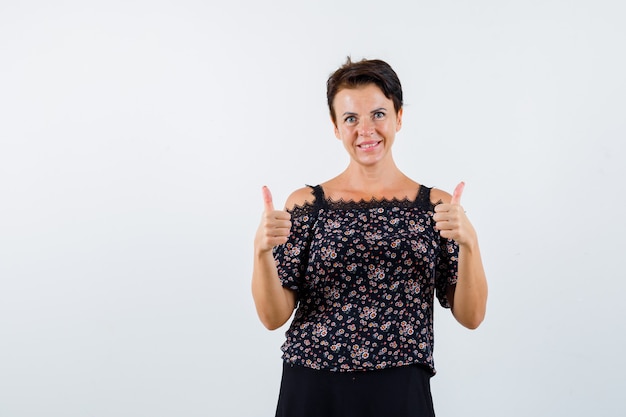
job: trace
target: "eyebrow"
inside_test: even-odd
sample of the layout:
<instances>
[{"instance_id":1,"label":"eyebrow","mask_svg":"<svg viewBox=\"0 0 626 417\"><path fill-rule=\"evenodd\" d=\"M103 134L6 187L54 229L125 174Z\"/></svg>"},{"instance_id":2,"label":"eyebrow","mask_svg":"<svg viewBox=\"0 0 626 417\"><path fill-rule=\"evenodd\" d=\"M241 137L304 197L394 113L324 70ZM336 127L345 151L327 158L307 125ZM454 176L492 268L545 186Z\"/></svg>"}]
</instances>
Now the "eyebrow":
<instances>
[{"instance_id":1,"label":"eyebrow","mask_svg":"<svg viewBox=\"0 0 626 417\"><path fill-rule=\"evenodd\" d=\"M378 108L370 112L370 114L376 113L380 111L387 111L387 109L383 107L379 107L381 108Z\"/></svg>"},{"instance_id":2,"label":"eyebrow","mask_svg":"<svg viewBox=\"0 0 626 417\"><path fill-rule=\"evenodd\" d=\"M380 111L387 111L387 109L383 107L379 107L371 111L370 114L372 114L376 113ZM351 112L345 112L341 115L344 116L357 116L358 114L359 113Z\"/></svg>"}]
</instances>

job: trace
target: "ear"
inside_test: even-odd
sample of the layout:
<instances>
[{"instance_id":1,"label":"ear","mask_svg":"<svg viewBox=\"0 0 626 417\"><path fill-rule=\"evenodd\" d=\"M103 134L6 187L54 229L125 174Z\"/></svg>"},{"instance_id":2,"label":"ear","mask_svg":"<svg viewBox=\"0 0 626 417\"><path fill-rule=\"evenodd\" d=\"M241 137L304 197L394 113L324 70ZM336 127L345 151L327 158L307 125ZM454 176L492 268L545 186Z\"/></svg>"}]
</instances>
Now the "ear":
<instances>
[{"instance_id":1,"label":"ear","mask_svg":"<svg viewBox=\"0 0 626 417\"><path fill-rule=\"evenodd\" d=\"M401 129L402 125L402 122L403 108L400 108L396 116L397 119L396 124L396 132L397 132Z\"/></svg>"}]
</instances>

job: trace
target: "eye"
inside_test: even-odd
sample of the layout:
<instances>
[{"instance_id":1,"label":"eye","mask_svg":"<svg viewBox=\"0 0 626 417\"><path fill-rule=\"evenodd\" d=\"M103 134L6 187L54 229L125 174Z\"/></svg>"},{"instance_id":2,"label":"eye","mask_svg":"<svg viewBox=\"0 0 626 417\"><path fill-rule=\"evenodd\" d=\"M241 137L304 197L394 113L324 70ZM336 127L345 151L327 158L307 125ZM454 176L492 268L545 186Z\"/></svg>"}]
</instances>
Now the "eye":
<instances>
[{"instance_id":1,"label":"eye","mask_svg":"<svg viewBox=\"0 0 626 417\"><path fill-rule=\"evenodd\" d=\"M373 116L374 119L383 119L385 117L385 113L381 111L378 111L374 113Z\"/></svg>"},{"instance_id":2,"label":"eye","mask_svg":"<svg viewBox=\"0 0 626 417\"><path fill-rule=\"evenodd\" d=\"M349 116L344 119L344 122L348 124L352 124L356 123L356 119L357 120L355 116Z\"/></svg>"}]
</instances>

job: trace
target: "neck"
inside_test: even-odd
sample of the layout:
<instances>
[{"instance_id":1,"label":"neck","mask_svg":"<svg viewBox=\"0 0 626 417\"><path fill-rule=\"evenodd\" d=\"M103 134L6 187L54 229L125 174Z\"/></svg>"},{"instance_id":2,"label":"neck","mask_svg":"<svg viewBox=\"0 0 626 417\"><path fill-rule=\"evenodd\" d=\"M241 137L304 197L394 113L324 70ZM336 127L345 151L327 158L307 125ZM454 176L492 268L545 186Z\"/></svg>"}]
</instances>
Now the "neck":
<instances>
[{"instance_id":1,"label":"neck","mask_svg":"<svg viewBox=\"0 0 626 417\"><path fill-rule=\"evenodd\" d=\"M392 160L383 165L377 164L374 166L364 166L359 164L351 163L342 174L339 175L338 179L342 185L342 188L345 188L374 195L383 194L390 189L395 189L400 184L404 182L408 179L398 168Z\"/></svg>"}]
</instances>

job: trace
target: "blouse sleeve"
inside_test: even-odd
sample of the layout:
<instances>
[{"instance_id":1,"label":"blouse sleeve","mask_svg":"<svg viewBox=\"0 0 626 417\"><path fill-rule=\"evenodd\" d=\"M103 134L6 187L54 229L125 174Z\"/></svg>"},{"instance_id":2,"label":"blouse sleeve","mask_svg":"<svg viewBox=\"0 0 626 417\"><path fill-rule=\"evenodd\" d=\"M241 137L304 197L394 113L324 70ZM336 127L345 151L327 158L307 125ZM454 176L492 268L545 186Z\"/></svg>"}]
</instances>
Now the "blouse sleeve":
<instances>
[{"instance_id":1,"label":"blouse sleeve","mask_svg":"<svg viewBox=\"0 0 626 417\"><path fill-rule=\"evenodd\" d=\"M445 308L450 308L451 306L447 296L447 291L450 286L456 285L458 277L458 253L459 249L458 245L454 240L441 238L440 250L437 258L437 262L435 274L435 278L436 294L441 306Z\"/></svg>"},{"instance_id":2,"label":"blouse sleeve","mask_svg":"<svg viewBox=\"0 0 626 417\"><path fill-rule=\"evenodd\" d=\"M288 240L285 244L279 245L274 248L273 253L277 268L279 278L283 287L290 289L299 293L304 281L308 264L311 235L315 218L309 206L309 210L296 210L292 212L292 225Z\"/></svg>"}]
</instances>

